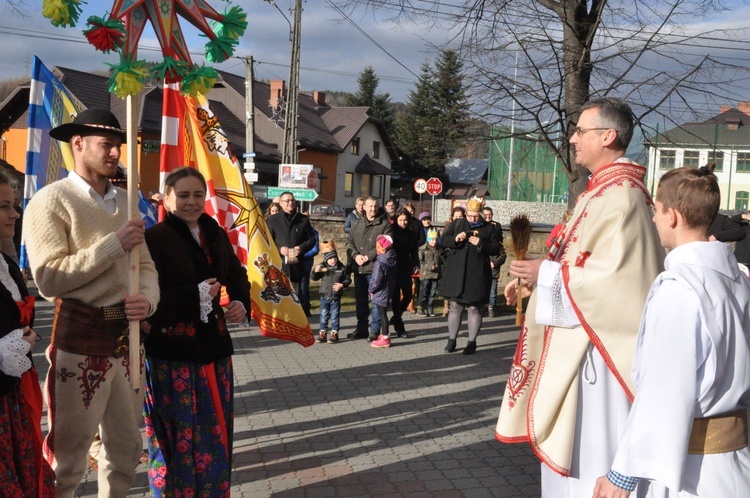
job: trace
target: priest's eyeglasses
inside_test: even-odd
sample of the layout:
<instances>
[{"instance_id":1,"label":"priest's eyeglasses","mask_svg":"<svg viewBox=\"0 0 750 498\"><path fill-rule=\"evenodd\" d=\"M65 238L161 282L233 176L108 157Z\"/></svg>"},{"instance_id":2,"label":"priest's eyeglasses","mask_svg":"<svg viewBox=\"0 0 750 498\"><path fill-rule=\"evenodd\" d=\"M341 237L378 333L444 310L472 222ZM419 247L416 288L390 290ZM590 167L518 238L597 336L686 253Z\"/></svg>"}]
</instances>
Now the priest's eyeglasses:
<instances>
[{"instance_id":1,"label":"priest's eyeglasses","mask_svg":"<svg viewBox=\"0 0 750 498\"><path fill-rule=\"evenodd\" d=\"M574 131L577 137L579 137L579 138L586 133L592 131L600 131L612 129L614 128L586 128L576 127Z\"/></svg>"}]
</instances>

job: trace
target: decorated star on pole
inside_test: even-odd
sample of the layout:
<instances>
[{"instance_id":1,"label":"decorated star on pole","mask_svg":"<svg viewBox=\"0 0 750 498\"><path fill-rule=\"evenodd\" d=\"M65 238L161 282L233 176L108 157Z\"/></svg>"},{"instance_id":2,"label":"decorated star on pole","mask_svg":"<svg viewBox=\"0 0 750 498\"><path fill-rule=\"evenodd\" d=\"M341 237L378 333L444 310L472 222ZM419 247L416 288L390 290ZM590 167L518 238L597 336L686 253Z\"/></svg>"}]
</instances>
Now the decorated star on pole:
<instances>
[{"instance_id":1,"label":"decorated star on pole","mask_svg":"<svg viewBox=\"0 0 750 498\"><path fill-rule=\"evenodd\" d=\"M207 59L214 63L222 62L231 56L247 26L247 16L240 7L227 5L223 15L216 11L204 0L114 0L110 13L106 18L91 16L87 23L89 27L84 33L91 44L103 52L116 51L120 53L120 62L110 66L115 70L109 82L111 91L121 97L138 93L143 87L149 75L167 82L182 82L182 92L193 94L205 94L213 85L219 76L214 69L193 63L180 24L180 19L184 19L200 31L208 40L205 46ZM43 0L43 14L56 26L75 26L81 11L80 0ZM151 66L137 59L138 45L147 22L151 23L159 41L164 59L161 63Z\"/></svg>"}]
</instances>

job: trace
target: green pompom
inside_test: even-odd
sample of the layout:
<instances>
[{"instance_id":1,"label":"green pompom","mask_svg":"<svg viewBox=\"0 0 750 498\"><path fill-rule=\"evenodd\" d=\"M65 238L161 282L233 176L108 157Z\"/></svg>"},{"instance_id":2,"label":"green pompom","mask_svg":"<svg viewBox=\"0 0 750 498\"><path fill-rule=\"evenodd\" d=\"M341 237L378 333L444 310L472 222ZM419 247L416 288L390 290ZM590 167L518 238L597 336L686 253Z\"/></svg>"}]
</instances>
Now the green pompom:
<instances>
[{"instance_id":1,"label":"green pompom","mask_svg":"<svg viewBox=\"0 0 750 498\"><path fill-rule=\"evenodd\" d=\"M170 56L164 58L163 62L152 67L151 70L152 75L157 79L172 82L182 80L189 70L189 65L184 61L176 59Z\"/></svg>"},{"instance_id":2,"label":"green pompom","mask_svg":"<svg viewBox=\"0 0 750 498\"><path fill-rule=\"evenodd\" d=\"M198 94L203 95L207 94L219 78L218 72L213 68L204 66L200 66L196 64L192 68L183 78L181 92L196 97Z\"/></svg>"},{"instance_id":3,"label":"green pompom","mask_svg":"<svg viewBox=\"0 0 750 498\"><path fill-rule=\"evenodd\" d=\"M234 51L234 47L238 44L238 40L225 36L221 36L217 35L214 39L209 41L206 45L206 57L210 62L217 63L223 62L231 56Z\"/></svg>"},{"instance_id":4,"label":"green pompom","mask_svg":"<svg viewBox=\"0 0 750 498\"><path fill-rule=\"evenodd\" d=\"M129 95L133 96L140 92L144 87L149 75L148 62L126 58L121 56L119 64L108 64L113 70L112 75L108 81L110 91L119 97L124 98Z\"/></svg>"},{"instance_id":5,"label":"green pompom","mask_svg":"<svg viewBox=\"0 0 750 498\"><path fill-rule=\"evenodd\" d=\"M237 40L243 35L247 27L247 15L239 6L233 6L223 14L223 19L221 22L211 21L212 28L216 35L222 37L226 37Z\"/></svg>"}]
</instances>

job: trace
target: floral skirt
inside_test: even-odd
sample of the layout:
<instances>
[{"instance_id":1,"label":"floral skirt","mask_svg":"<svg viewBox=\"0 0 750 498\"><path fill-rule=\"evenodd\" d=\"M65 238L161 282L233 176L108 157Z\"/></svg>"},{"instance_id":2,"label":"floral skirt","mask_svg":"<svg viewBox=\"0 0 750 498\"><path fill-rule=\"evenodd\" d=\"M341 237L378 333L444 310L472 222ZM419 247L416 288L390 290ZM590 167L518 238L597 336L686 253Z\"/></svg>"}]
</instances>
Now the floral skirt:
<instances>
[{"instance_id":1,"label":"floral skirt","mask_svg":"<svg viewBox=\"0 0 750 498\"><path fill-rule=\"evenodd\" d=\"M41 422L42 408L42 398L36 372L33 368L23 374L20 385L8 394L0 397L0 495L4 497L21 498L53 497L55 480L52 469L42 456Z\"/></svg>"},{"instance_id":2,"label":"floral skirt","mask_svg":"<svg viewBox=\"0 0 750 498\"><path fill-rule=\"evenodd\" d=\"M148 476L152 497L230 497L232 443L233 433L233 371L231 357L208 364L168 360L146 356L146 398L144 406L144 413L149 449Z\"/></svg>"}]
</instances>

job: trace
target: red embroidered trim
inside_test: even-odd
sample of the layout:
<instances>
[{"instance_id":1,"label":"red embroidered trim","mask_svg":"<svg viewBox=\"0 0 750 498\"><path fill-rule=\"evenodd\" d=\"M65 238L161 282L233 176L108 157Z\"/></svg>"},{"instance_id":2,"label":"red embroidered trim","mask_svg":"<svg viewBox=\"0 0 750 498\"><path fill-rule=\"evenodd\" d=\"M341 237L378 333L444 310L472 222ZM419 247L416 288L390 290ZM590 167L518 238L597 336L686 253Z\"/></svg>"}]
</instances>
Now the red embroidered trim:
<instances>
[{"instance_id":1,"label":"red embroidered trim","mask_svg":"<svg viewBox=\"0 0 750 498\"><path fill-rule=\"evenodd\" d=\"M519 339L507 382L507 386L509 393L509 411L515 407L518 397L530 383L533 371L536 364L534 360L526 362L527 356L527 352L526 337L529 332L524 319L521 335Z\"/></svg>"},{"instance_id":2,"label":"red embroidered trim","mask_svg":"<svg viewBox=\"0 0 750 498\"><path fill-rule=\"evenodd\" d=\"M81 376L77 379L81 381L80 386L82 390L84 407L88 408L95 392L105 380L106 372L113 366L107 357L87 356L78 366L82 371Z\"/></svg>"},{"instance_id":3,"label":"red embroidered trim","mask_svg":"<svg viewBox=\"0 0 750 498\"><path fill-rule=\"evenodd\" d=\"M575 266L580 267L582 268L587 260L591 255L591 251L584 251L586 252L581 252L576 259L575 264Z\"/></svg>"},{"instance_id":4,"label":"red embroidered trim","mask_svg":"<svg viewBox=\"0 0 750 498\"><path fill-rule=\"evenodd\" d=\"M559 474L566 477L570 476L570 469L561 466L553 462L551 458L541 449L535 434L532 430L533 424L533 407L538 389L538 380L542 375L548 354L550 338L555 327L545 326L544 343L541 357L539 361L539 369L534 381L528 404L529 408L527 411L527 431L529 435L529 441L531 449L539 459L554 471Z\"/></svg>"},{"instance_id":5,"label":"red embroidered trim","mask_svg":"<svg viewBox=\"0 0 750 498\"><path fill-rule=\"evenodd\" d=\"M630 181L631 185L642 193L649 208L653 208L653 201L643 181L647 169L637 164L625 163L614 163L600 169L590 180L585 192L579 196L579 201L586 194L597 188L602 187L599 191L595 193L588 199L579 216L575 220L568 231L564 231L560 234L558 248L549 252L546 258L555 261L560 262L567 253L568 243L577 241L577 230L582 220L588 216L588 203L593 199L601 196L612 186L622 186L626 180Z\"/></svg>"},{"instance_id":6,"label":"red embroidered trim","mask_svg":"<svg viewBox=\"0 0 750 498\"><path fill-rule=\"evenodd\" d=\"M607 366L623 389L631 403L634 401L634 395L628 387L597 334L587 322L584 317L581 311L573 299L569 287L569 268L567 265L562 268L563 283L569 296L571 296L570 302L582 326L587 333L589 338L603 358Z\"/></svg>"}]
</instances>

